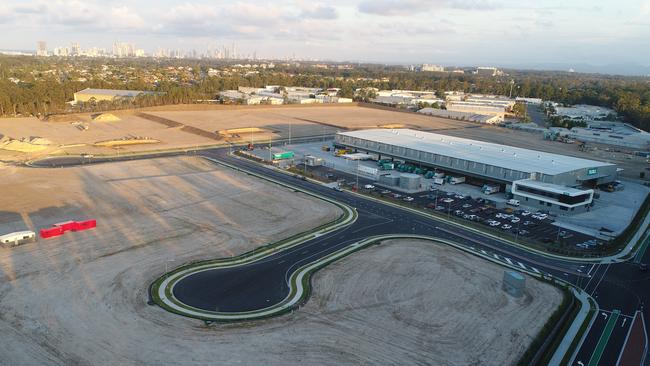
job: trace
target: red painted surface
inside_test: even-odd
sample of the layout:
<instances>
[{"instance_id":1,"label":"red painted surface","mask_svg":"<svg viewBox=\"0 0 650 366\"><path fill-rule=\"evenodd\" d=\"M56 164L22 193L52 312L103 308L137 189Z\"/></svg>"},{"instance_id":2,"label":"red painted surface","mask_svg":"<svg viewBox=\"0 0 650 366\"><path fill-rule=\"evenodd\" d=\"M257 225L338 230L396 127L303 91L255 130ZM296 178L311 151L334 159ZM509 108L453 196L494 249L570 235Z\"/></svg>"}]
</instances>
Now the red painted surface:
<instances>
[{"instance_id":1,"label":"red painted surface","mask_svg":"<svg viewBox=\"0 0 650 366\"><path fill-rule=\"evenodd\" d=\"M54 224L52 228L45 228L40 230L40 234L42 238L48 238L62 235L67 231L81 231L91 229L96 227L96 220L92 219L93 220L79 221L71 221Z\"/></svg>"},{"instance_id":2,"label":"red painted surface","mask_svg":"<svg viewBox=\"0 0 650 366\"><path fill-rule=\"evenodd\" d=\"M96 227L96 220L92 219L94 220L80 221L76 222L75 228L71 229L74 231L79 231L91 229Z\"/></svg>"},{"instance_id":3,"label":"red painted surface","mask_svg":"<svg viewBox=\"0 0 650 366\"><path fill-rule=\"evenodd\" d=\"M48 238L62 235L64 232L63 228L59 226L56 227L41 229L40 234L42 238Z\"/></svg>"},{"instance_id":4,"label":"red painted surface","mask_svg":"<svg viewBox=\"0 0 650 366\"><path fill-rule=\"evenodd\" d=\"M54 224L53 226L62 228L64 232L67 231L74 230L77 224L77 222L73 221L67 221L69 222L65 222Z\"/></svg>"}]
</instances>

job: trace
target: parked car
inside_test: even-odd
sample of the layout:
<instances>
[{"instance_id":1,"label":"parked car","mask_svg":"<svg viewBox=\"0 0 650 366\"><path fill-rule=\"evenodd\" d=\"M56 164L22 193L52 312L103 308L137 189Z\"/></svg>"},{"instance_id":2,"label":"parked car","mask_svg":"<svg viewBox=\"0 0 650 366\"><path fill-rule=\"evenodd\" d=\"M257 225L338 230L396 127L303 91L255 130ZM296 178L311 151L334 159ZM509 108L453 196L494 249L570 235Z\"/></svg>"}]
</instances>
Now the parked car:
<instances>
[{"instance_id":1,"label":"parked car","mask_svg":"<svg viewBox=\"0 0 650 366\"><path fill-rule=\"evenodd\" d=\"M508 199L510 200L506 201L506 204L513 206L518 207L520 204L519 200L513 199Z\"/></svg>"},{"instance_id":2,"label":"parked car","mask_svg":"<svg viewBox=\"0 0 650 366\"><path fill-rule=\"evenodd\" d=\"M507 224L503 224L501 227L502 229L507 230L511 229L512 227L511 225Z\"/></svg>"},{"instance_id":3,"label":"parked car","mask_svg":"<svg viewBox=\"0 0 650 366\"><path fill-rule=\"evenodd\" d=\"M493 220L488 222L491 227L492 225L492 227L501 225L502 224L498 221L495 221Z\"/></svg>"},{"instance_id":4,"label":"parked car","mask_svg":"<svg viewBox=\"0 0 650 366\"><path fill-rule=\"evenodd\" d=\"M463 204L462 207L463 208L468 208L472 207L472 205L468 203L467 204Z\"/></svg>"},{"instance_id":5,"label":"parked car","mask_svg":"<svg viewBox=\"0 0 650 366\"><path fill-rule=\"evenodd\" d=\"M515 217L511 219L511 223L517 223L521 221L520 218L516 217Z\"/></svg>"},{"instance_id":6,"label":"parked car","mask_svg":"<svg viewBox=\"0 0 650 366\"><path fill-rule=\"evenodd\" d=\"M403 200L409 202L413 201L414 199L413 197L407 196L406 198L405 196Z\"/></svg>"},{"instance_id":7,"label":"parked car","mask_svg":"<svg viewBox=\"0 0 650 366\"><path fill-rule=\"evenodd\" d=\"M376 186L369 184L364 185L364 188L367 189L374 189L375 187Z\"/></svg>"},{"instance_id":8,"label":"parked car","mask_svg":"<svg viewBox=\"0 0 650 366\"><path fill-rule=\"evenodd\" d=\"M529 211L524 211L520 213L522 216L528 216L532 213Z\"/></svg>"},{"instance_id":9,"label":"parked car","mask_svg":"<svg viewBox=\"0 0 650 366\"><path fill-rule=\"evenodd\" d=\"M445 203L450 203L454 201L454 199L450 198L445 198L441 201Z\"/></svg>"}]
</instances>

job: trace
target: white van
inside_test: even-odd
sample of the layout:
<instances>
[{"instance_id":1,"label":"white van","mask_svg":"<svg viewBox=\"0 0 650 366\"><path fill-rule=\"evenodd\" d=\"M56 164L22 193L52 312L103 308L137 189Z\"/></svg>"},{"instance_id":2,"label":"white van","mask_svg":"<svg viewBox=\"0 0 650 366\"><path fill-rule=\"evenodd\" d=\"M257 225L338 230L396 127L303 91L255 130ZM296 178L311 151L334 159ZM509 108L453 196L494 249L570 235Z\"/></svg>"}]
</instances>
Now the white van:
<instances>
[{"instance_id":1,"label":"white van","mask_svg":"<svg viewBox=\"0 0 650 366\"><path fill-rule=\"evenodd\" d=\"M507 202L506 200L506 204L513 206L518 207L520 204L519 200L511 199L510 198Z\"/></svg>"}]
</instances>

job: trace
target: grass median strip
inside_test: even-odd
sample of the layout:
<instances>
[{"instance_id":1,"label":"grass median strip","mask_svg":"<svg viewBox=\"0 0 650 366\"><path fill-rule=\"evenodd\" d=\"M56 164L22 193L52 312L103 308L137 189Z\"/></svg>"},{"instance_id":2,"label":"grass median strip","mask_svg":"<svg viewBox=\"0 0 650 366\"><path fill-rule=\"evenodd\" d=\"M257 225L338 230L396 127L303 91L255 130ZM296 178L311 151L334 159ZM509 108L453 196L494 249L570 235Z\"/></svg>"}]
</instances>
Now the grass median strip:
<instances>
[{"instance_id":1,"label":"grass median strip","mask_svg":"<svg viewBox=\"0 0 650 366\"><path fill-rule=\"evenodd\" d=\"M609 319L602 334L601 335L590 360L587 366L597 366L599 363L603 353L615 326L618 318L620 314L620 310L614 310L611 314Z\"/></svg>"}]
</instances>

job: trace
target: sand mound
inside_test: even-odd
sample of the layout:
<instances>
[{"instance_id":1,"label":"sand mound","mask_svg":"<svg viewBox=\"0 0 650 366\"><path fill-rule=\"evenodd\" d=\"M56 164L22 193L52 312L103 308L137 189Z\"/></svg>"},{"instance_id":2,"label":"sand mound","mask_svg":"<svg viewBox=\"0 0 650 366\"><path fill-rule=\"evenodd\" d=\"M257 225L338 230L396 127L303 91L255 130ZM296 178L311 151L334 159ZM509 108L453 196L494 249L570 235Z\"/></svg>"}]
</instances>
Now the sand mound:
<instances>
[{"instance_id":1,"label":"sand mound","mask_svg":"<svg viewBox=\"0 0 650 366\"><path fill-rule=\"evenodd\" d=\"M22 152L24 153L37 152L47 149L47 145L50 143L49 140L44 139L32 139L37 140L38 144L30 141L24 140L6 139L4 142L0 143L0 149L11 151ZM43 143L39 140L45 140L48 143Z\"/></svg>"},{"instance_id":2,"label":"sand mound","mask_svg":"<svg viewBox=\"0 0 650 366\"><path fill-rule=\"evenodd\" d=\"M407 126L403 124L384 124L377 127L380 127L378 128L393 129L406 128Z\"/></svg>"},{"instance_id":3,"label":"sand mound","mask_svg":"<svg viewBox=\"0 0 650 366\"><path fill-rule=\"evenodd\" d=\"M121 119L113 114L111 113L103 113L93 117L93 121L102 122L113 122L120 121Z\"/></svg>"}]
</instances>

